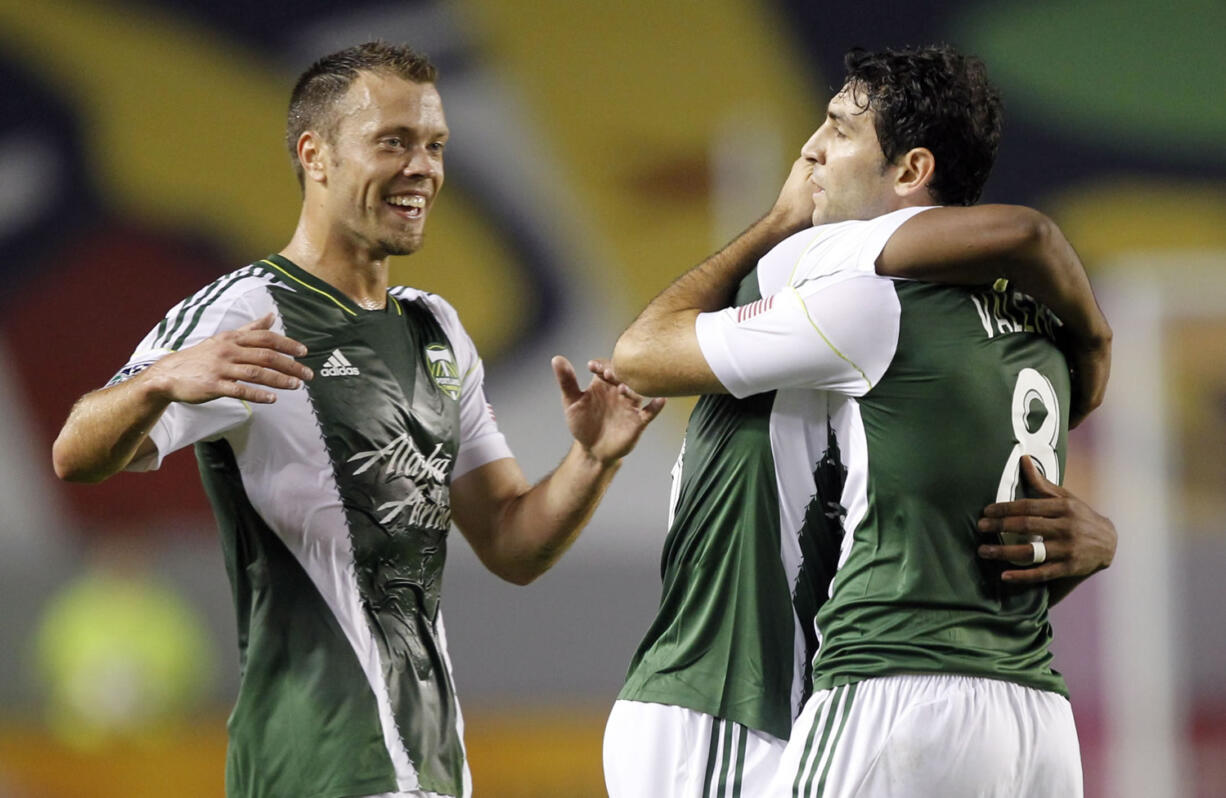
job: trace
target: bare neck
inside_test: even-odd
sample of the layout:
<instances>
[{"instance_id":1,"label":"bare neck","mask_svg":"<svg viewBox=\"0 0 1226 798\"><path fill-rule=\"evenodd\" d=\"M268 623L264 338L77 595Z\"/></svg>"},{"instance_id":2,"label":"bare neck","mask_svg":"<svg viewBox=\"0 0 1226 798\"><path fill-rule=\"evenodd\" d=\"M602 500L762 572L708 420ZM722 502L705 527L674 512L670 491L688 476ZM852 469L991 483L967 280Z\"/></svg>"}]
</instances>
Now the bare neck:
<instances>
[{"instance_id":1,"label":"bare neck","mask_svg":"<svg viewBox=\"0 0 1226 798\"><path fill-rule=\"evenodd\" d=\"M388 286L388 260L386 254L378 257L370 250L331 232L327 226L311 221L309 211L304 207L294 234L290 241L279 253L300 267L343 293L360 307L370 310L383 309L386 305L386 294Z\"/></svg>"}]
</instances>

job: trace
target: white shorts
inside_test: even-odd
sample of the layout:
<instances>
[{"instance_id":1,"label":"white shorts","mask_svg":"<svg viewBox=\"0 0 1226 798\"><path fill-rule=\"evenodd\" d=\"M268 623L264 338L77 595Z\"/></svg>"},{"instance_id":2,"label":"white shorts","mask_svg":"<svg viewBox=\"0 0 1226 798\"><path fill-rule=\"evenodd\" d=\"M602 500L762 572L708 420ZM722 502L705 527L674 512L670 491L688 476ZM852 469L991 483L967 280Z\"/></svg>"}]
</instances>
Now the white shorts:
<instances>
[{"instance_id":1,"label":"white shorts","mask_svg":"<svg viewBox=\"0 0 1226 798\"><path fill-rule=\"evenodd\" d=\"M362 798L450 798L447 796L443 796L433 792L421 791L411 791L407 792L383 793L377 795L365 796ZM463 798L471 798L471 781L467 776L466 771L465 786L465 792Z\"/></svg>"},{"instance_id":2,"label":"white shorts","mask_svg":"<svg viewBox=\"0 0 1226 798\"><path fill-rule=\"evenodd\" d=\"M449 798L449 796L444 796L433 792L423 791L411 791L407 792L384 793L376 795L366 796L363 798ZM464 789L465 790L463 798L471 798L472 793L471 784L471 780L468 774L466 765Z\"/></svg>"},{"instance_id":3,"label":"white shorts","mask_svg":"<svg viewBox=\"0 0 1226 798\"><path fill-rule=\"evenodd\" d=\"M1079 798L1083 792L1079 745L1069 702L1060 695L994 679L949 675L897 675L877 678L817 692L807 702L792 731L777 779L766 794L774 798L866 798L873 795L894 798Z\"/></svg>"},{"instance_id":4,"label":"white shorts","mask_svg":"<svg viewBox=\"0 0 1226 798\"><path fill-rule=\"evenodd\" d=\"M689 709L653 703L618 700L611 711L604 737L603 753L605 780L610 798L727 798L762 795L776 773L786 742L764 733Z\"/></svg>"}]
</instances>

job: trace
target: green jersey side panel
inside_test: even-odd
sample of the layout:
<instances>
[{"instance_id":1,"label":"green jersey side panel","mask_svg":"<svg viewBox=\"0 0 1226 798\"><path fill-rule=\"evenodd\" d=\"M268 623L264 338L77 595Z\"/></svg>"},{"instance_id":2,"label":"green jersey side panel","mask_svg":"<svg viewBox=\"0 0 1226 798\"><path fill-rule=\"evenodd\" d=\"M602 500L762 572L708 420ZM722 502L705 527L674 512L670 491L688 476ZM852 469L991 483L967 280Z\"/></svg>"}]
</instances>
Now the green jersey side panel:
<instances>
[{"instance_id":1,"label":"green jersey side panel","mask_svg":"<svg viewBox=\"0 0 1226 798\"><path fill-rule=\"evenodd\" d=\"M780 515L770 429L775 393L764 393L741 400L723 394L701 397L689 420L680 465L679 485L662 559L663 591L659 612L633 659L619 698L685 707L785 738L791 728L795 637L793 594L780 554ZM743 283L735 304L742 305L759 299L756 276L751 274ZM802 594L799 600L808 603L813 597Z\"/></svg>"},{"instance_id":2,"label":"green jersey side panel","mask_svg":"<svg viewBox=\"0 0 1226 798\"><path fill-rule=\"evenodd\" d=\"M1000 568L976 557L976 523L983 506L1014 494L1020 453L1034 455L1052 481L1059 481L1064 466L1070 386L1066 362L1052 340L1053 324L1049 313L1024 297L897 281L901 313L898 349L883 378L858 403L868 451L848 454L849 468L867 467L866 509L844 546L843 561L833 581L832 596L816 616L823 643L814 664L816 690L890 673L960 673L997 678L1067 694L1063 680L1051 667L1046 587L1006 587L999 580Z\"/></svg>"},{"instance_id":3,"label":"green jersey side panel","mask_svg":"<svg viewBox=\"0 0 1226 798\"><path fill-rule=\"evenodd\" d=\"M206 491L216 513L237 611L242 683L229 723L230 737L226 769L226 795L248 798L276 798L280 795L315 796L377 793L396 790L395 774L384 743L373 693L352 688L367 683L340 626L301 566L248 502L230 444L224 441L196 445L197 458ZM313 752L309 758L298 753L306 748ZM339 771L336 762L350 763Z\"/></svg>"}]
</instances>

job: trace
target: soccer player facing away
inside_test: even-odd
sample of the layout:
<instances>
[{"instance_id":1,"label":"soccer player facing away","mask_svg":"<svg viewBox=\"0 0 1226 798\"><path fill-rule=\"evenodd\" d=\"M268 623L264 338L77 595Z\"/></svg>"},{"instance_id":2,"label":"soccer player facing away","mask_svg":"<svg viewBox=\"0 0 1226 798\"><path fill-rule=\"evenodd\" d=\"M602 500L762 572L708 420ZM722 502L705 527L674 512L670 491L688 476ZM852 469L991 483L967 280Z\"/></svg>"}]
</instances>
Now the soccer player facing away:
<instances>
[{"instance_id":1,"label":"soccer player facing away","mask_svg":"<svg viewBox=\"0 0 1226 798\"><path fill-rule=\"evenodd\" d=\"M1060 488L1067 425L1100 403L1109 369L1110 333L1075 254L1053 222L1030 208L975 205L994 160L1000 129L1000 104L980 62L944 48L848 54L846 86L830 101L825 121L806 143L773 210L729 246L688 272L653 300L619 340L614 356L615 375L640 391L663 395L700 394L675 472L660 612L634 658L605 733L606 778L611 796L820 795L960 796L1080 794L1077 740L1063 682L1050 666L1048 604L1085 576L1109 564L1115 544L1112 524ZM1044 538L981 548L979 533L1042 528ZM966 288L895 279L883 275L967 284ZM1024 484L1040 497L1017 505ZM1024 293L991 287L999 276ZM1035 568L1000 567L1006 559Z\"/></svg>"},{"instance_id":2,"label":"soccer player facing away","mask_svg":"<svg viewBox=\"0 0 1226 798\"><path fill-rule=\"evenodd\" d=\"M375 42L325 56L300 76L290 101L287 141L304 197L298 225L286 247L213 282L171 309L108 385L79 399L53 447L54 466L63 479L97 482L119 471L153 469L174 450L193 444L220 531L238 619L242 681L230 724L225 789L232 798L471 795L471 786L439 599L448 532L453 520L489 570L509 581L526 584L551 566L581 530L627 452L662 405L597 377L585 392L565 358L552 361L574 443L556 470L536 485L528 484L486 405L481 360L452 307L440 297L413 288L388 286L388 256L414 253L422 244L426 220L443 184L448 129L431 62L406 48Z\"/></svg>"}]
</instances>

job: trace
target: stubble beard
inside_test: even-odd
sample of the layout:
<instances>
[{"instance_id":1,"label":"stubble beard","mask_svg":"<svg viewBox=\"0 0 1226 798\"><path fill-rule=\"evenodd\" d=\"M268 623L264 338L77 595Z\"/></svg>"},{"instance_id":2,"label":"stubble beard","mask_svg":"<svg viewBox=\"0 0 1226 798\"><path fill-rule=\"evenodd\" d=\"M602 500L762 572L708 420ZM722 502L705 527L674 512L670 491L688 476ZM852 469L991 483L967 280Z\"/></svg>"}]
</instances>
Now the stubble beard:
<instances>
[{"instance_id":1,"label":"stubble beard","mask_svg":"<svg viewBox=\"0 0 1226 798\"><path fill-rule=\"evenodd\" d=\"M408 233L392 238L378 240L378 246L386 256L403 256L413 254L421 248L424 242L424 233Z\"/></svg>"}]
</instances>

